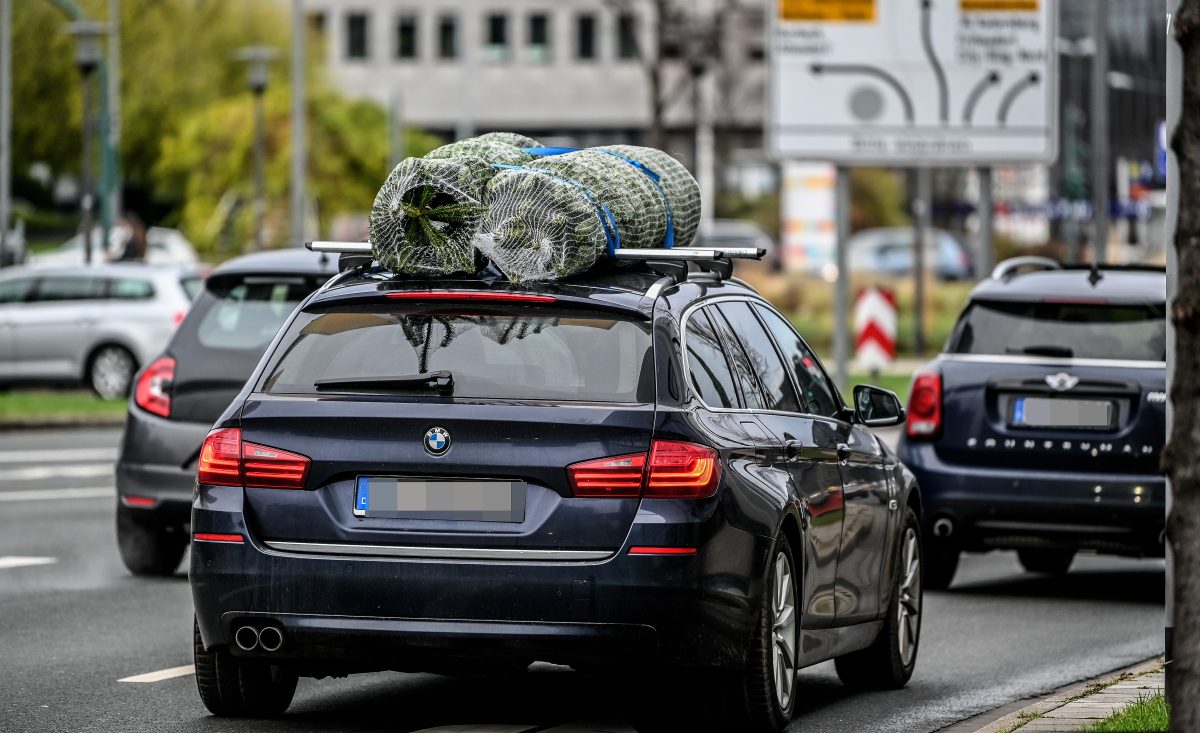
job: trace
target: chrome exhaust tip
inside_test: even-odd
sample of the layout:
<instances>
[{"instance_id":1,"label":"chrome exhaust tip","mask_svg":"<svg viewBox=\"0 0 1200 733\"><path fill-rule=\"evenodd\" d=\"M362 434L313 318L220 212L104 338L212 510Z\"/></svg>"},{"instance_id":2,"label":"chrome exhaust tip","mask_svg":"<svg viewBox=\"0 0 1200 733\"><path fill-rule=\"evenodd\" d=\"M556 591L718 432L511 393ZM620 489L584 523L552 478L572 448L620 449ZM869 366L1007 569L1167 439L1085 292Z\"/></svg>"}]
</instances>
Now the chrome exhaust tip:
<instances>
[{"instance_id":1,"label":"chrome exhaust tip","mask_svg":"<svg viewBox=\"0 0 1200 733\"><path fill-rule=\"evenodd\" d=\"M253 651L260 643L260 632L252 626L246 625L238 628L235 632L234 640L238 647L244 651Z\"/></svg>"},{"instance_id":2,"label":"chrome exhaust tip","mask_svg":"<svg viewBox=\"0 0 1200 733\"><path fill-rule=\"evenodd\" d=\"M954 531L954 524L952 520L946 517L941 517L934 522L932 526L932 530L935 537L942 538L946 538L952 535Z\"/></svg>"},{"instance_id":3,"label":"chrome exhaust tip","mask_svg":"<svg viewBox=\"0 0 1200 733\"><path fill-rule=\"evenodd\" d=\"M268 626L261 629L258 634L260 647L263 651L270 652L278 651L282 646L284 641L282 631L278 627L272 626Z\"/></svg>"}]
</instances>

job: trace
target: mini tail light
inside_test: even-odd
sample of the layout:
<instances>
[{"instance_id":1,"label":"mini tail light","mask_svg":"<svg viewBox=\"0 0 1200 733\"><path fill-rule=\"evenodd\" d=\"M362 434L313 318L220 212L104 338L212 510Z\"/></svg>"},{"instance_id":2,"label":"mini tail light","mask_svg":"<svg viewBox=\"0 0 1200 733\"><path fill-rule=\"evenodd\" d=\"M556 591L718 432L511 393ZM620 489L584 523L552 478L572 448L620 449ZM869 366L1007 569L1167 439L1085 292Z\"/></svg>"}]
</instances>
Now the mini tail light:
<instances>
[{"instance_id":1,"label":"mini tail light","mask_svg":"<svg viewBox=\"0 0 1200 733\"><path fill-rule=\"evenodd\" d=\"M942 430L942 379L940 373L933 371L922 371L915 376L908 404L908 418L905 432L909 438L930 439L936 438Z\"/></svg>"},{"instance_id":2,"label":"mini tail light","mask_svg":"<svg viewBox=\"0 0 1200 733\"><path fill-rule=\"evenodd\" d=\"M135 389L135 402L140 408L162 417L169 417L171 408L171 389L175 372L176 362L172 357L164 356L151 363L139 376Z\"/></svg>"},{"instance_id":3,"label":"mini tail light","mask_svg":"<svg viewBox=\"0 0 1200 733\"><path fill-rule=\"evenodd\" d=\"M183 321L186 318L187 312L186 310L179 310L174 312L172 316L172 321L174 326L178 327Z\"/></svg>"},{"instance_id":4,"label":"mini tail light","mask_svg":"<svg viewBox=\"0 0 1200 733\"><path fill-rule=\"evenodd\" d=\"M261 488L303 489L311 462L308 457L271 447L242 441L241 429L236 428L213 430L205 440L200 453L197 477L198 483L210 485L236 486Z\"/></svg>"},{"instance_id":5,"label":"mini tail light","mask_svg":"<svg viewBox=\"0 0 1200 733\"><path fill-rule=\"evenodd\" d=\"M654 440L649 452L616 456L576 463L568 467L568 474L575 496L579 497L703 499L713 496L719 483L719 457L715 450L707 446L677 441Z\"/></svg>"}]
</instances>

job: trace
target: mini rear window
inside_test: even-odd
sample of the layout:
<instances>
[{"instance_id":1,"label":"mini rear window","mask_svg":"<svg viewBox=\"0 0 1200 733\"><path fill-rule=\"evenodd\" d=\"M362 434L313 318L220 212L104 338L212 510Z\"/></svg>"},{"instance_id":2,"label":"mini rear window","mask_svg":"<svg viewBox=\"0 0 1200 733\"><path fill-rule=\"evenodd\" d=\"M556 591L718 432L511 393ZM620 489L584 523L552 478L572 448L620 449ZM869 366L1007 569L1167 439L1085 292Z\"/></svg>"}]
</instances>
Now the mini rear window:
<instances>
[{"instance_id":1,"label":"mini rear window","mask_svg":"<svg viewBox=\"0 0 1200 733\"><path fill-rule=\"evenodd\" d=\"M284 338L282 356L276 359L262 388L273 394L316 394L318 380L386 380L445 370L453 376L453 396L467 398L582 401L587 402L653 402L653 369L650 332L646 324L599 313L530 308L517 311L474 307L468 310L447 305L429 309L382 304L378 306L342 306L298 315ZM388 394L394 390L383 387L367 392Z\"/></svg>"},{"instance_id":2,"label":"mini rear window","mask_svg":"<svg viewBox=\"0 0 1200 733\"><path fill-rule=\"evenodd\" d=\"M1165 307L1153 304L1121 304L1034 302L975 302L965 313L957 326L949 351L957 353L1146 361L1165 361Z\"/></svg>"},{"instance_id":3,"label":"mini rear window","mask_svg":"<svg viewBox=\"0 0 1200 733\"><path fill-rule=\"evenodd\" d=\"M202 310L202 317L196 329L196 337L203 346L210 348L243 350L264 349L296 306L316 287L302 279L279 281L259 278L236 283L219 294L213 293L215 302Z\"/></svg>"}]
</instances>

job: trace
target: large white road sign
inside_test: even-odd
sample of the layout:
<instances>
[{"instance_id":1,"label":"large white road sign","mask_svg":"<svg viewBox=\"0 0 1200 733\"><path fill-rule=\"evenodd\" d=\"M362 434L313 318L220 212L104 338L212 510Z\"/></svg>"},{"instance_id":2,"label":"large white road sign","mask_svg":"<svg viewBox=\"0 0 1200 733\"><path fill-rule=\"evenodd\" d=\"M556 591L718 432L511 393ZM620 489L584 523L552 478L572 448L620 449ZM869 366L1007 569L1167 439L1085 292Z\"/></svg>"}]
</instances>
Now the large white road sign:
<instances>
[{"instance_id":1,"label":"large white road sign","mask_svg":"<svg viewBox=\"0 0 1200 733\"><path fill-rule=\"evenodd\" d=\"M1056 0L773 0L770 131L772 147L780 157L824 160L847 164L947 165L1053 161L1056 150L1057 106L1055 35Z\"/></svg>"}]
</instances>

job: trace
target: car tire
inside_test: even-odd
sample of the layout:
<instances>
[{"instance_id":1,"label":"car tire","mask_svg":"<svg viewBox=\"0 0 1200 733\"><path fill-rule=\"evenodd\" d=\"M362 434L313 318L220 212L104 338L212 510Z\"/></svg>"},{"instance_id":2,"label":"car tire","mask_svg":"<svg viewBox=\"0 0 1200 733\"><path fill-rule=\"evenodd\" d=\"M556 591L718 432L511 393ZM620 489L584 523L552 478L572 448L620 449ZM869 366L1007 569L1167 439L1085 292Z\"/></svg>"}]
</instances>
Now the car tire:
<instances>
[{"instance_id":1,"label":"car tire","mask_svg":"<svg viewBox=\"0 0 1200 733\"><path fill-rule=\"evenodd\" d=\"M139 511L118 505L116 520L117 543L122 560L127 569L135 576L169 576L174 574L188 545L188 536L179 528L161 526L138 515Z\"/></svg>"},{"instance_id":2,"label":"car tire","mask_svg":"<svg viewBox=\"0 0 1200 733\"><path fill-rule=\"evenodd\" d=\"M102 399L122 399L128 397L137 368L137 363L132 353L124 347L112 343L100 347L94 351L88 361L87 374L88 385Z\"/></svg>"},{"instance_id":3,"label":"car tire","mask_svg":"<svg viewBox=\"0 0 1200 733\"><path fill-rule=\"evenodd\" d=\"M272 718L284 713L293 699L299 676L285 667L258 660L239 659L221 647L205 650L198 626L194 620L194 659L196 683L203 704L215 716L224 717Z\"/></svg>"},{"instance_id":4,"label":"car tire","mask_svg":"<svg viewBox=\"0 0 1200 733\"><path fill-rule=\"evenodd\" d=\"M839 677L848 687L866 689L897 689L907 684L915 668L920 638L921 615L923 608L923 570L920 525L915 512L907 507L894 569L894 586L883 627L877 639L868 648L836 658L835 665Z\"/></svg>"},{"instance_id":5,"label":"car tire","mask_svg":"<svg viewBox=\"0 0 1200 733\"><path fill-rule=\"evenodd\" d=\"M952 583L957 570L961 553L959 549L941 540L931 539L924 551L922 573L923 589L939 591L948 589Z\"/></svg>"},{"instance_id":6,"label":"car tire","mask_svg":"<svg viewBox=\"0 0 1200 733\"><path fill-rule=\"evenodd\" d=\"M776 541L758 613L758 619L744 670L725 683L727 724L722 730L754 731L761 733L776 733L783 730L791 720L796 704L797 682L795 672L799 643L800 610L799 585L794 554L787 536L782 534Z\"/></svg>"},{"instance_id":7,"label":"car tire","mask_svg":"<svg viewBox=\"0 0 1200 733\"><path fill-rule=\"evenodd\" d=\"M1020 549L1018 553L1018 559L1025 570L1031 573L1058 575L1065 575L1069 570L1075 555L1074 551L1030 549Z\"/></svg>"}]
</instances>

